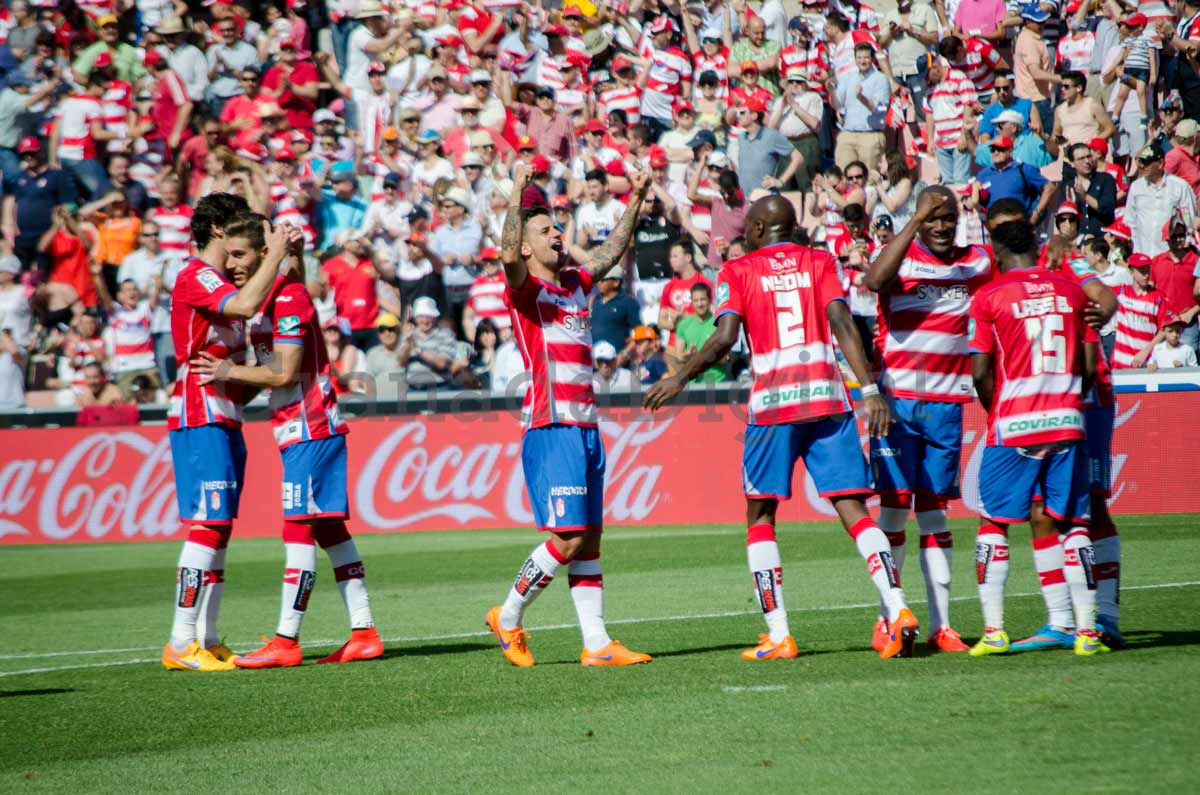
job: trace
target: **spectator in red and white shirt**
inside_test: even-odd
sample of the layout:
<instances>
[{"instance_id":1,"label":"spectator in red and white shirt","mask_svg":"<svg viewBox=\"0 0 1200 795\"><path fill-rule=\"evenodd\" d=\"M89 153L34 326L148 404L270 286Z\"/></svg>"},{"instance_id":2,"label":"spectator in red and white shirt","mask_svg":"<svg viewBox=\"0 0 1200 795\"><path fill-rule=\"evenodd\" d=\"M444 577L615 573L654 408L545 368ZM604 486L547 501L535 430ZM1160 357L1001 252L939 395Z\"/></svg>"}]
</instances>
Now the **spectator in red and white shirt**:
<instances>
[{"instance_id":1,"label":"spectator in red and white shirt","mask_svg":"<svg viewBox=\"0 0 1200 795\"><path fill-rule=\"evenodd\" d=\"M154 78L152 118L155 127L147 134L147 138L163 140L171 153L178 153L182 146L193 134L189 126L194 106L181 79L159 52L151 49L145 56L145 64L150 74Z\"/></svg>"},{"instance_id":2,"label":"spectator in red and white shirt","mask_svg":"<svg viewBox=\"0 0 1200 795\"><path fill-rule=\"evenodd\" d=\"M627 124L636 124L640 122L640 115L642 91L637 81L632 60L623 55L617 55L611 62L612 73L616 80L616 86L601 92L598 98L600 116L606 120L614 111L619 110L624 112Z\"/></svg>"},{"instance_id":3,"label":"spectator in red and white shirt","mask_svg":"<svg viewBox=\"0 0 1200 795\"><path fill-rule=\"evenodd\" d=\"M1157 290L1151 280L1152 260L1147 254L1136 253L1129 256L1128 267L1133 281L1133 285L1121 285L1113 289L1119 303L1116 315L1116 338L1113 352L1112 365L1114 369L1139 368L1144 366L1156 343L1161 340L1160 333L1170 313L1165 295Z\"/></svg>"},{"instance_id":4,"label":"spectator in red and white shirt","mask_svg":"<svg viewBox=\"0 0 1200 795\"><path fill-rule=\"evenodd\" d=\"M963 73L972 81L979 104L985 107L991 103L994 91L996 73L1008 71L1009 65L989 42L980 38L969 38L965 40L950 35L938 44L938 51L949 63L952 68Z\"/></svg>"},{"instance_id":5,"label":"spectator in red and white shirt","mask_svg":"<svg viewBox=\"0 0 1200 795\"><path fill-rule=\"evenodd\" d=\"M144 298L135 281L128 279L120 283L115 300L108 292L99 263L95 263L92 268L94 282L108 316L108 323L103 335L108 355L108 370L126 398L131 398L133 381L139 376L147 377L155 389L160 386L157 371L152 333L152 319L161 284L157 278L152 280L149 294Z\"/></svg>"},{"instance_id":6,"label":"spectator in red and white shirt","mask_svg":"<svg viewBox=\"0 0 1200 795\"><path fill-rule=\"evenodd\" d=\"M926 139L930 154L935 155L943 182L952 185L963 185L969 183L972 156L967 146L966 131L973 121L976 98L974 85L963 73L951 67L945 59L939 58L930 63L927 74L927 87L923 108L926 119Z\"/></svg>"},{"instance_id":7,"label":"spectator in red and white shirt","mask_svg":"<svg viewBox=\"0 0 1200 795\"><path fill-rule=\"evenodd\" d=\"M480 250L479 256L484 272L471 285L463 316L463 329L468 340L474 342L476 325L483 320L490 320L498 332L501 341L507 341L512 335L512 325L510 312L504 302L506 283L500 266L499 251L492 247L486 247Z\"/></svg>"},{"instance_id":8,"label":"spectator in red and white shirt","mask_svg":"<svg viewBox=\"0 0 1200 795\"><path fill-rule=\"evenodd\" d=\"M70 174L87 199L97 199L111 190L109 180L98 158L98 143L115 139L117 135L104 128L105 113L101 99L107 90L113 60L108 53L100 53L83 91L60 102L50 133L49 164L52 169L60 168Z\"/></svg>"},{"instance_id":9,"label":"spectator in red and white shirt","mask_svg":"<svg viewBox=\"0 0 1200 795\"><path fill-rule=\"evenodd\" d=\"M712 72L719 78L715 94L718 99L723 99L728 96L730 82L728 73L729 61L729 49L723 43L721 30L714 28L706 28L698 35L689 13L683 13L682 19L687 45L693 62L694 72L697 76L707 72Z\"/></svg>"},{"instance_id":10,"label":"spectator in red and white shirt","mask_svg":"<svg viewBox=\"0 0 1200 795\"><path fill-rule=\"evenodd\" d=\"M660 14L647 28L653 46L649 54L647 67L641 76L640 83L643 90L641 109L643 123L650 127L654 139L671 127L672 107L676 97L691 95L692 64L686 53L671 43L676 27L669 17Z\"/></svg>"},{"instance_id":11,"label":"spectator in red and white shirt","mask_svg":"<svg viewBox=\"0 0 1200 795\"><path fill-rule=\"evenodd\" d=\"M145 218L159 226L159 248L164 254L183 261L189 256L191 248L191 229L192 207L181 203L182 185L176 177L169 177L162 180L159 187L161 205L152 209Z\"/></svg>"}]
</instances>

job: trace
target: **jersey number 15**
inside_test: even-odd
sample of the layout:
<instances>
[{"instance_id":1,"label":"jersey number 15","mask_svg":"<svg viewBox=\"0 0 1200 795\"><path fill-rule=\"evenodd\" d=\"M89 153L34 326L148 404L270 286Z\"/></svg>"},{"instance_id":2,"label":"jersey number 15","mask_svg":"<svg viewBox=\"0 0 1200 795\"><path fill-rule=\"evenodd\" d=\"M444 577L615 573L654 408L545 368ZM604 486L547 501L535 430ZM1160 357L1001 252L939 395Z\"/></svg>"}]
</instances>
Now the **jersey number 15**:
<instances>
[{"instance_id":1,"label":"jersey number 15","mask_svg":"<svg viewBox=\"0 0 1200 795\"><path fill-rule=\"evenodd\" d=\"M1066 340L1062 333L1064 328L1062 315L1052 314L1039 317L1029 317L1024 320L1025 334L1031 345L1031 367L1033 375L1066 373Z\"/></svg>"}]
</instances>

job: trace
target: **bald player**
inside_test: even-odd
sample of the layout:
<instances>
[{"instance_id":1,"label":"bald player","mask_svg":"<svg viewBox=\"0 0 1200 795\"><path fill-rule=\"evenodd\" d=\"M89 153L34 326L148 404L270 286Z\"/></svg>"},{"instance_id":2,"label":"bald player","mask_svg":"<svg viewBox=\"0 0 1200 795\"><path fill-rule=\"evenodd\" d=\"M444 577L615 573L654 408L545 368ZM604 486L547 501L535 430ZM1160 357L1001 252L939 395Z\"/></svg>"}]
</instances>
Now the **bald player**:
<instances>
[{"instance_id":1,"label":"bald player","mask_svg":"<svg viewBox=\"0 0 1200 795\"><path fill-rule=\"evenodd\" d=\"M886 607L891 634L879 652L883 658L911 655L919 624L906 604L885 535L867 513L864 500L871 494L870 476L861 449L852 404L835 358L834 337L863 388L869 431L875 438L884 434L891 421L889 409L870 380L865 354L840 285L836 261L825 251L791 243L797 224L791 203L774 194L754 202L746 217L746 238L752 253L726 262L718 277L716 331L677 376L655 384L644 397L643 406L653 412L680 394L688 382L727 355L744 327L751 350L754 377L743 449L742 480L747 501L747 555L755 590L769 629L757 645L742 652L743 659L756 661L797 657L798 649L789 629L783 596L781 560L776 540L776 515L779 502L790 498L794 462L801 457L820 494L830 500L857 547Z\"/></svg>"},{"instance_id":2,"label":"bald player","mask_svg":"<svg viewBox=\"0 0 1200 795\"><path fill-rule=\"evenodd\" d=\"M883 437L871 439L871 462L876 491L881 501L879 524L887 536L898 571L902 572L906 549L905 525L910 508L915 512L920 534L920 563L925 582L930 614L929 651L962 652L969 650L949 622L952 539L947 523L948 502L960 497L959 477L963 431L963 408L973 399L968 341L970 297L991 278L991 256L984 247L955 245L959 211L955 194L943 185L922 190L913 216L875 260L865 278L866 286L879 294L875 357L880 367L879 386L896 420ZM872 644L879 649L889 634L882 605Z\"/></svg>"}]
</instances>

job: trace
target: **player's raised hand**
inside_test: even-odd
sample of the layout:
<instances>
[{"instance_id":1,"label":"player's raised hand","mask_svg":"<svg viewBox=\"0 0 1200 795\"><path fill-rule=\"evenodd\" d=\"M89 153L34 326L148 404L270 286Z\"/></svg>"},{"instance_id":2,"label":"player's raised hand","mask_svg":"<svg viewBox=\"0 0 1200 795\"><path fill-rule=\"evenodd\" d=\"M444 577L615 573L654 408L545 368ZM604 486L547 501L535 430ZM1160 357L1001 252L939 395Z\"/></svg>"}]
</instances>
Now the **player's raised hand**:
<instances>
[{"instance_id":1,"label":"player's raised hand","mask_svg":"<svg viewBox=\"0 0 1200 795\"><path fill-rule=\"evenodd\" d=\"M286 230L288 245L287 250L289 255L296 256L301 256L304 250L305 242L304 234L300 228L293 224L280 224Z\"/></svg>"},{"instance_id":2,"label":"player's raised hand","mask_svg":"<svg viewBox=\"0 0 1200 795\"><path fill-rule=\"evenodd\" d=\"M640 196L645 196L650 186L651 182L649 173L639 170L631 173L629 179L634 193Z\"/></svg>"},{"instance_id":3,"label":"player's raised hand","mask_svg":"<svg viewBox=\"0 0 1200 795\"><path fill-rule=\"evenodd\" d=\"M266 258L268 262L276 266L283 265L284 271L288 265L284 263L288 250L288 233L285 224L278 224L273 227L269 221L263 220L264 237L267 251Z\"/></svg>"},{"instance_id":4,"label":"player's raised hand","mask_svg":"<svg viewBox=\"0 0 1200 795\"><path fill-rule=\"evenodd\" d=\"M926 190L919 195L914 215L924 220L930 218L946 204L951 200L940 191L932 191Z\"/></svg>"},{"instance_id":5,"label":"player's raised hand","mask_svg":"<svg viewBox=\"0 0 1200 795\"><path fill-rule=\"evenodd\" d=\"M880 395L874 395L864 398L863 402L867 412L867 425L870 436L874 438L880 438L886 435L890 427L895 421L887 402Z\"/></svg>"},{"instance_id":6,"label":"player's raised hand","mask_svg":"<svg viewBox=\"0 0 1200 795\"><path fill-rule=\"evenodd\" d=\"M652 412L662 407L676 397L683 391L685 384L677 377L672 377L660 381L651 386L643 396L643 408Z\"/></svg>"},{"instance_id":7,"label":"player's raised hand","mask_svg":"<svg viewBox=\"0 0 1200 795\"><path fill-rule=\"evenodd\" d=\"M200 384L207 384L226 379L232 368L232 362L224 359L220 359L207 352L202 351L189 362L189 369L198 376Z\"/></svg>"},{"instance_id":8,"label":"player's raised hand","mask_svg":"<svg viewBox=\"0 0 1200 795\"><path fill-rule=\"evenodd\" d=\"M519 197L530 183L532 176L532 167L528 164L523 162L519 162L514 166L513 177L513 195Z\"/></svg>"}]
</instances>

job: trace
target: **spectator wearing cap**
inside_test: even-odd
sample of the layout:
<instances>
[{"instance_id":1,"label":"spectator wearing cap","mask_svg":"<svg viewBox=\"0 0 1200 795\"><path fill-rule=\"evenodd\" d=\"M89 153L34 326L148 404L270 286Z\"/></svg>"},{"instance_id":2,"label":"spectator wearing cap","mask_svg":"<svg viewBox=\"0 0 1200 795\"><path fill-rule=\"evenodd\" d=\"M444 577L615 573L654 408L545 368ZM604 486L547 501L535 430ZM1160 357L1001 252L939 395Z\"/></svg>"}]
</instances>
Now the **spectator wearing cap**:
<instances>
[{"instance_id":1,"label":"spectator wearing cap","mask_svg":"<svg viewBox=\"0 0 1200 795\"><path fill-rule=\"evenodd\" d=\"M1153 348L1146 364L1147 372L1154 373L1161 369L1171 369L1179 367L1198 367L1198 362L1195 347L1185 344L1183 340L1183 332L1188 322L1185 318L1177 315L1170 315L1156 338L1162 337ZM1195 319L1195 311L1189 313L1191 321Z\"/></svg>"},{"instance_id":2,"label":"spectator wearing cap","mask_svg":"<svg viewBox=\"0 0 1200 795\"><path fill-rule=\"evenodd\" d=\"M839 75L834 99L840 116L840 132L837 136L835 159L838 166L844 169L851 162L859 160L865 163L877 163L884 148L884 135L885 117L891 94L890 82L874 65L874 49L870 44L862 43L854 47L854 68ZM750 181L743 179L743 187L751 190Z\"/></svg>"},{"instance_id":3,"label":"spectator wearing cap","mask_svg":"<svg viewBox=\"0 0 1200 795\"><path fill-rule=\"evenodd\" d=\"M623 290L624 270L623 265L614 265L606 272L598 275L595 292L591 301L592 338L596 343L607 342L618 350L624 348L626 342L633 330L640 322L640 308L638 302Z\"/></svg>"},{"instance_id":4,"label":"spectator wearing cap","mask_svg":"<svg viewBox=\"0 0 1200 795\"><path fill-rule=\"evenodd\" d=\"M820 148L817 137L822 120L824 102L802 67L793 67L787 71L784 95L775 103L766 125L779 131L801 155L803 159L794 176L794 188L807 194L812 188L812 178L820 164Z\"/></svg>"},{"instance_id":5,"label":"spectator wearing cap","mask_svg":"<svg viewBox=\"0 0 1200 795\"><path fill-rule=\"evenodd\" d=\"M1164 172L1164 155L1158 147L1151 145L1142 149L1136 156L1139 176L1131 185L1127 196L1124 217L1131 230L1133 251L1153 257L1168 249L1167 242L1163 239L1162 230L1175 213L1180 213L1189 225L1193 225L1196 214L1196 197L1190 186L1182 178Z\"/></svg>"},{"instance_id":6,"label":"spectator wearing cap","mask_svg":"<svg viewBox=\"0 0 1200 795\"><path fill-rule=\"evenodd\" d=\"M1047 133L1036 134L1023 125L1024 120L1019 112L1010 109L997 114L993 119L995 131L998 137L1007 137L1013 141L1013 159L1017 162L1036 168L1041 168L1055 159L1047 149L1046 142L1049 138ZM992 166L990 137L987 142L975 144L975 162L982 167Z\"/></svg>"},{"instance_id":7,"label":"spectator wearing cap","mask_svg":"<svg viewBox=\"0 0 1200 795\"><path fill-rule=\"evenodd\" d=\"M1200 126L1194 119L1183 119L1176 126L1174 132L1173 147L1164 155L1164 169L1167 174L1176 176L1188 183L1194 193L1200 194L1200 159L1198 155L1197 136L1200 131Z\"/></svg>"},{"instance_id":8,"label":"spectator wearing cap","mask_svg":"<svg viewBox=\"0 0 1200 795\"><path fill-rule=\"evenodd\" d=\"M442 266L441 273L447 308L454 333L458 334L462 324L462 316L471 286L480 272L478 266L483 233L479 223L471 216L472 204L470 196L464 188L456 186L447 190L440 196L438 204L438 215L442 222L435 229L430 239L429 250L441 260Z\"/></svg>"},{"instance_id":9,"label":"spectator wearing cap","mask_svg":"<svg viewBox=\"0 0 1200 795\"><path fill-rule=\"evenodd\" d=\"M766 118L766 105L756 98L738 109L738 120L742 133L738 148L738 176L742 189L748 195L759 189L776 189L788 183L803 162L803 157L781 133L764 125Z\"/></svg>"},{"instance_id":10,"label":"spectator wearing cap","mask_svg":"<svg viewBox=\"0 0 1200 795\"><path fill-rule=\"evenodd\" d=\"M313 119L319 87L319 78L317 69L311 61L299 59L295 42L286 39L281 43L275 62L264 75L262 82L263 88L272 93L286 114L288 128L293 129L313 129Z\"/></svg>"},{"instance_id":11,"label":"spectator wearing cap","mask_svg":"<svg viewBox=\"0 0 1200 795\"><path fill-rule=\"evenodd\" d=\"M730 90L728 106L725 115L725 121L727 125L732 127L738 123L738 112L739 108L751 103L760 103L769 109L774 99L770 91L759 83L758 67L753 61L743 63L738 86Z\"/></svg>"},{"instance_id":12,"label":"spectator wearing cap","mask_svg":"<svg viewBox=\"0 0 1200 795\"><path fill-rule=\"evenodd\" d=\"M112 13L99 15L96 19L98 40L82 50L71 64L71 71L76 81L82 81L89 77L98 58L103 53L108 55L116 75L119 79L131 83L136 82L144 73L141 56L138 49L127 43L121 42L117 17Z\"/></svg>"},{"instance_id":13,"label":"spectator wearing cap","mask_svg":"<svg viewBox=\"0 0 1200 795\"><path fill-rule=\"evenodd\" d=\"M686 180L688 169L694 158L693 150L690 143L696 132L695 124L696 114L691 102L685 99L679 99L673 104L673 126L661 135L657 143L665 150L668 161L667 179L678 183Z\"/></svg>"},{"instance_id":14,"label":"spectator wearing cap","mask_svg":"<svg viewBox=\"0 0 1200 795\"><path fill-rule=\"evenodd\" d=\"M399 400L406 391L406 366L400 363L401 337L401 322L395 315L387 312L380 312L375 322L376 333L380 342L366 351L366 368L374 383L375 398L379 400Z\"/></svg>"},{"instance_id":15,"label":"spectator wearing cap","mask_svg":"<svg viewBox=\"0 0 1200 795\"><path fill-rule=\"evenodd\" d=\"M214 27L218 41L209 47L206 53L209 83L205 97L211 114L219 117L227 100L245 93L243 78L248 68L257 68L258 56L256 49L239 37L238 22L228 17L216 22ZM255 74L256 83L259 77Z\"/></svg>"},{"instance_id":16,"label":"spectator wearing cap","mask_svg":"<svg viewBox=\"0 0 1200 795\"><path fill-rule=\"evenodd\" d=\"M401 343L398 362L406 368L406 381L410 389L423 390L435 389L449 384L451 367L458 353L455 337L449 329L438 325L440 314L436 302L431 297L423 296L414 300L411 313L415 328Z\"/></svg>"},{"instance_id":17,"label":"spectator wearing cap","mask_svg":"<svg viewBox=\"0 0 1200 795\"><path fill-rule=\"evenodd\" d=\"M587 200L580 205L574 215L576 237L573 242L580 247L586 249L601 245L615 228L625 209L625 204L612 197L608 188L608 175L604 170L596 168L585 174L585 192Z\"/></svg>"},{"instance_id":18,"label":"spectator wearing cap","mask_svg":"<svg viewBox=\"0 0 1200 795\"><path fill-rule=\"evenodd\" d=\"M480 250L479 258L483 272L471 285L463 317L463 328L465 339L476 343L476 329L478 324L484 321L490 323L502 341L509 339L512 335L511 315L504 299L506 284L498 249L488 246Z\"/></svg>"},{"instance_id":19,"label":"spectator wearing cap","mask_svg":"<svg viewBox=\"0 0 1200 795\"><path fill-rule=\"evenodd\" d=\"M760 83L774 98L780 95L780 87L778 78L779 58L782 36L774 39L766 37L766 25L760 16L755 15L747 18L742 35L735 42L730 31L725 32L725 42L729 50L729 77L739 78L746 64L753 63L758 74Z\"/></svg>"},{"instance_id":20,"label":"spectator wearing cap","mask_svg":"<svg viewBox=\"0 0 1200 795\"><path fill-rule=\"evenodd\" d=\"M189 100L196 103L203 102L209 81L209 66L203 52L187 41L184 21L179 16L170 16L162 19L153 30L162 38L162 44L156 51L165 58L169 66L179 77L183 84Z\"/></svg>"},{"instance_id":21,"label":"spectator wearing cap","mask_svg":"<svg viewBox=\"0 0 1200 795\"><path fill-rule=\"evenodd\" d=\"M444 293L439 274L441 263L428 249L428 242L424 232L413 228L415 219L414 214L410 223L410 230L403 243L397 246L395 253L396 270L393 278L389 273L384 275L399 288L401 305L407 311L416 297L423 296L433 297L438 301L444 301ZM433 260L437 260L436 268Z\"/></svg>"},{"instance_id":22,"label":"spectator wearing cap","mask_svg":"<svg viewBox=\"0 0 1200 795\"><path fill-rule=\"evenodd\" d=\"M1039 118L1043 120L1052 119L1053 84L1062 83L1062 78L1052 72L1046 40L1042 36L1044 23L1049 19L1050 13L1036 4L1030 4L1023 7L1021 12L1022 28L1015 41L1013 54L1015 95L1030 100L1038 109Z\"/></svg>"},{"instance_id":23,"label":"spectator wearing cap","mask_svg":"<svg viewBox=\"0 0 1200 795\"><path fill-rule=\"evenodd\" d=\"M17 255L26 269L38 264L45 270L45 263L38 263L38 241L51 226L60 209L76 201L76 191L72 177L57 169L49 168L43 156L41 144L36 137L27 136L18 143L17 148L21 171L15 179L4 179L4 209L0 216L5 238L13 241L13 253Z\"/></svg>"},{"instance_id":24,"label":"spectator wearing cap","mask_svg":"<svg viewBox=\"0 0 1200 795\"><path fill-rule=\"evenodd\" d=\"M621 153L608 144L608 130L603 121L593 118L585 124L580 148L575 159L571 163L572 170L571 177L577 183L585 182L586 174L595 169L603 169L610 178L615 177L621 180L621 189L612 192L621 193L628 189Z\"/></svg>"},{"instance_id":25,"label":"spectator wearing cap","mask_svg":"<svg viewBox=\"0 0 1200 795\"><path fill-rule=\"evenodd\" d=\"M729 84L729 67L730 51L724 44L721 28L705 27L698 35L691 13L683 13L681 17L686 43L694 64L694 73L697 77L697 84L706 73L711 73L709 80L713 88L713 96L718 99L724 99L728 96ZM696 91L691 100L695 101L700 95L701 91Z\"/></svg>"},{"instance_id":26,"label":"spectator wearing cap","mask_svg":"<svg viewBox=\"0 0 1200 795\"><path fill-rule=\"evenodd\" d=\"M468 151L462 155L457 182L458 186L466 190L470 200L470 212L473 217L481 219L485 218L490 209L490 201L495 185L495 181L488 171L481 155L474 151Z\"/></svg>"},{"instance_id":27,"label":"spectator wearing cap","mask_svg":"<svg viewBox=\"0 0 1200 795\"><path fill-rule=\"evenodd\" d=\"M470 95L482 105L479 114L480 126L486 128L501 128L506 120L506 109L502 100L492 92L493 82L491 74L485 69L474 69L466 76Z\"/></svg>"},{"instance_id":28,"label":"spectator wearing cap","mask_svg":"<svg viewBox=\"0 0 1200 795\"><path fill-rule=\"evenodd\" d=\"M1038 135L1044 134L1044 127L1037 109L1031 100L1015 96L1013 74L1002 72L996 75L994 83L994 99L984 110L979 120L978 135L979 142L983 143L1000 134L996 127L995 120L1002 112L1013 111L1022 116L1022 127Z\"/></svg>"},{"instance_id":29,"label":"spectator wearing cap","mask_svg":"<svg viewBox=\"0 0 1200 795\"><path fill-rule=\"evenodd\" d=\"M429 68L424 77L426 93L420 100L417 106L421 111L420 129L422 132L433 131L443 135L457 123L459 100L457 95L450 90L449 73L439 64L435 64Z\"/></svg>"},{"instance_id":30,"label":"spectator wearing cap","mask_svg":"<svg viewBox=\"0 0 1200 795\"><path fill-rule=\"evenodd\" d=\"M442 135L434 130L428 129L421 132L416 139L420 148L419 157L414 164L411 176L415 190L429 202L435 199L433 193L434 185L441 179L453 180L455 175L452 163L444 157L441 147Z\"/></svg>"},{"instance_id":31,"label":"spectator wearing cap","mask_svg":"<svg viewBox=\"0 0 1200 795\"><path fill-rule=\"evenodd\" d=\"M321 189L316 208L317 229L319 236L318 248L323 251L333 246L338 233L344 230L359 229L364 221L367 208L366 204L358 194L356 177L353 162L340 161L334 163L328 174L329 185Z\"/></svg>"},{"instance_id":32,"label":"spectator wearing cap","mask_svg":"<svg viewBox=\"0 0 1200 795\"><path fill-rule=\"evenodd\" d=\"M151 50L146 53L145 63L153 82L152 92L153 102L150 115L153 126L145 136L151 140L162 140L170 153L178 154L182 145L193 136L189 124L195 107L181 78L157 50Z\"/></svg>"},{"instance_id":33,"label":"spectator wearing cap","mask_svg":"<svg viewBox=\"0 0 1200 795\"><path fill-rule=\"evenodd\" d=\"M444 136L442 149L444 154L455 162L459 162L462 156L470 147L470 138L477 132L485 132L480 123L480 112L483 105L473 96L469 94L459 99L458 106L459 120Z\"/></svg>"},{"instance_id":34,"label":"spectator wearing cap","mask_svg":"<svg viewBox=\"0 0 1200 795\"><path fill-rule=\"evenodd\" d=\"M1064 172L1064 178L1058 190L1058 203L1071 202L1077 207L1081 234L1089 236L1102 235L1104 228L1113 222L1117 205L1117 184L1110 174L1097 170L1097 152L1088 144L1077 143L1066 148L1065 155L1074 172L1074 177Z\"/></svg>"},{"instance_id":35,"label":"spectator wearing cap","mask_svg":"<svg viewBox=\"0 0 1200 795\"><path fill-rule=\"evenodd\" d=\"M899 0L896 9L886 14L881 25L878 40L880 46L886 50L894 79L909 90L916 108L921 107L926 85L916 63L937 43L940 26L932 4L922 3L914 5L913 0Z\"/></svg>"},{"instance_id":36,"label":"spectator wearing cap","mask_svg":"<svg viewBox=\"0 0 1200 795\"><path fill-rule=\"evenodd\" d=\"M353 92L370 93L371 89L368 78L368 65L377 60L403 40L409 33L404 25L393 25L378 0L362 0L354 17L361 24L351 31L347 39L345 61L339 63L342 67L341 76L345 83Z\"/></svg>"},{"instance_id":37,"label":"spectator wearing cap","mask_svg":"<svg viewBox=\"0 0 1200 795\"><path fill-rule=\"evenodd\" d=\"M1013 198L1022 202L1035 225L1043 220L1048 206L1056 191L1056 184L1045 179L1038 169L1016 162L1013 157L1014 140L1005 136L1001 136L992 140L991 147L993 165L980 171L972 185L976 204L987 207L1003 198ZM981 191L987 191L987 201L980 202Z\"/></svg>"},{"instance_id":38,"label":"spectator wearing cap","mask_svg":"<svg viewBox=\"0 0 1200 795\"><path fill-rule=\"evenodd\" d=\"M608 120L609 126L613 126L613 115L616 111L622 114L623 126L640 122L641 90L633 63L625 54L616 54L610 63L611 73L616 83L600 91L597 96L597 112L600 117Z\"/></svg>"},{"instance_id":39,"label":"spectator wearing cap","mask_svg":"<svg viewBox=\"0 0 1200 795\"><path fill-rule=\"evenodd\" d=\"M648 63L638 80L642 90L640 113L642 123L650 127L652 139L656 141L671 125L672 107L676 99L691 96L692 64L688 55L672 43L676 31L674 22L667 15L659 15L653 19L646 29L650 39L650 50L647 56Z\"/></svg>"},{"instance_id":40,"label":"spectator wearing cap","mask_svg":"<svg viewBox=\"0 0 1200 795\"><path fill-rule=\"evenodd\" d=\"M15 341L22 346L27 344L33 320L32 309L26 287L19 280L22 267L18 258L10 254L0 256L0 327L8 330Z\"/></svg>"},{"instance_id":41,"label":"spectator wearing cap","mask_svg":"<svg viewBox=\"0 0 1200 795\"><path fill-rule=\"evenodd\" d=\"M1200 254L1195 245L1193 232L1181 215L1174 215L1163 230L1169 248L1152 259L1151 268L1152 281L1165 297L1168 310L1181 320L1182 344L1195 352L1200 345L1200 329L1197 324L1197 313L1200 309L1200 300L1195 293L1196 273L1200 260Z\"/></svg>"},{"instance_id":42,"label":"spectator wearing cap","mask_svg":"<svg viewBox=\"0 0 1200 795\"><path fill-rule=\"evenodd\" d=\"M593 374L593 388L597 393L602 394L617 392L628 392L633 390L633 376L629 369L618 365L618 353L617 348L607 341L600 341L593 346L592 353L595 370Z\"/></svg>"},{"instance_id":43,"label":"spectator wearing cap","mask_svg":"<svg viewBox=\"0 0 1200 795\"><path fill-rule=\"evenodd\" d=\"M633 329L625 347L619 355L618 362L629 364L631 370L643 386L648 386L658 382L667 375L667 366L662 353L658 332L652 326L640 325Z\"/></svg>"},{"instance_id":44,"label":"spectator wearing cap","mask_svg":"<svg viewBox=\"0 0 1200 795\"><path fill-rule=\"evenodd\" d=\"M28 111L54 93L61 84L60 78L42 81L35 91L33 79L22 72L13 70L6 77L6 85L0 92L0 172L5 180L13 180L21 173L20 160L16 148L21 139Z\"/></svg>"},{"instance_id":45,"label":"spectator wearing cap","mask_svg":"<svg viewBox=\"0 0 1200 795\"><path fill-rule=\"evenodd\" d=\"M1067 201L1060 204L1054 213L1053 234L1065 239L1073 246L1077 246L1083 241L1080 232L1080 211L1074 202Z\"/></svg>"},{"instance_id":46,"label":"spectator wearing cap","mask_svg":"<svg viewBox=\"0 0 1200 795\"><path fill-rule=\"evenodd\" d=\"M381 196L372 200L367 209L362 227L362 231L376 249L384 248L390 250L394 250L403 244L410 230L408 217L414 206L400 193L403 180L401 173L390 172L381 177Z\"/></svg>"}]
</instances>

